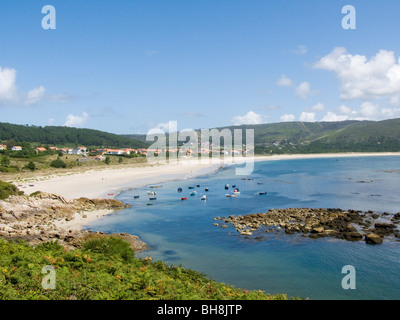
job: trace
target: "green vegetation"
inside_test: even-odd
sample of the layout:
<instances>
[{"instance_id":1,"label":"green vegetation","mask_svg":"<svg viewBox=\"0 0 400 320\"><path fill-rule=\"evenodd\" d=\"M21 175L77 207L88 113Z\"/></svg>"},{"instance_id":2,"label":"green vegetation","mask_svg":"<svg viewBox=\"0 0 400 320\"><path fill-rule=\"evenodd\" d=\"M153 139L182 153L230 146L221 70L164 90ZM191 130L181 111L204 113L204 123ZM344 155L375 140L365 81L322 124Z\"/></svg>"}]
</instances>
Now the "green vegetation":
<instances>
[{"instance_id":1,"label":"green vegetation","mask_svg":"<svg viewBox=\"0 0 400 320\"><path fill-rule=\"evenodd\" d=\"M272 123L253 125L230 126L215 128L218 130L228 129L233 133L235 129L242 129L242 141L246 144L246 129L254 129L254 134L255 154L291 154L314 153L362 152L400 152L400 119L391 119L382 121L357 121L353 120L349 121L329 122L292 122ZM125 135L125 137L130 137L138 140L145 141L146 135ZM201 141L200 134L200 130L196 130L198 133L198 140ZM219 144L223 145L224 142L222 138ZM179 143L185 143L185 141Z\"/></svg>"},{"instance_id":2,"label":"green vegetation","mask_svg":"<svg viewBox=\"0 0 400 320\"><path fill-rule=\"evenodd\" d=\"M22 125L18 125L7 123L0 123L0 141L7 141L7 147L9 149L16 144L20 144L22 142L47 144L52 145L71 145L75 147L79 145L89 146L110 147L116 147L120 148L124 147L139 148L145 148L149 145L144 142L118 135L97 130L66 127L44 126L46 127ZM11 139L12 141L8 143Z\"/></svg>"},{"instance_id":3,"label":"green vegetation","mask_svg":"<svg viewBox=\"0 0 400 320\"><path fill-rule=\"evenodd\" d=\"M1 181L0 182L0 200L3 200L13 195L20 195L24 193L20 191L19 191L17 187L14 185L13 184Z\"/></svg>"},{"instance_id":4,"label":"green vegetation","mask_svg":"<svg viewBox=\"0 0 400 320\"><path fill-rule=\"evenodd\" d=\"M111 237L107 239L96 239L90 240L84 244L82 249L69 251L56 243L46 243L33 247L24 242L16 243L0 239L0 300L66 300L70 299L85 300L114 300L118 299L131 300L167 299L171 300L226 299L254 300L287 299L285 294L269 295L259 291L251 291L239 289L222 283L218 283L195 271L175 266L169 266L159 261L152 262L150 258L140 259L135 257L134 252L127 243L118 238ZM42 268L47 265L52 265L56 272L56 289L43 289L41 285L43 277Z\"/></svg>"},{"instance_id":5,"label":"green vegetation","mask_svg":"<svg viewBox=\"0 0 400 320\"><path fill-rule=\"evenodd\" d=\"M62 160L61 159L57 159L53 161L50 164L51 167L56 168L65 168L67 167L66 163Z\"/></svg>"},{"instance_id":6,"label":"green vegetation","mask_svg":"<svg viewBox=\"0 0 400 320\"><path fill-rule=\"evenodd\" d=\"M37 169L36 168L35 164L31 161L23 168L33 171Z\"/></svg>"}]
</instances>

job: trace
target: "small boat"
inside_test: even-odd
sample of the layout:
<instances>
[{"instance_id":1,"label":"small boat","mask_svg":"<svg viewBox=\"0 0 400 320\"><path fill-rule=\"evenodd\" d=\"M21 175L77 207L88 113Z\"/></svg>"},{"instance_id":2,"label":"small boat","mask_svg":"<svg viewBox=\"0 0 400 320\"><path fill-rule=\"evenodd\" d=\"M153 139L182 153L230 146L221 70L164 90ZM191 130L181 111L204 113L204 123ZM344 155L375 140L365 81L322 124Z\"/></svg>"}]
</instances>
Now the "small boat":
<instances>
[{"instance_id":1,"label":"small boat","mask_svg":"<svg viewBox=\"0 0 400 320\"><path fill-rule=\"evenodd\" d=\"M190 193L190 196L195 196L197 192L195 191L194 191Z\"/></svg>"},{"instance_id":2,"label":"small boat","mask_svg":"<svg viewBox=\"0 0 400 320\"><path fill-rule=\"evenodd\" d=\"M236 188L236 185L232 185L232 188Z\"/></svg>"},{"instance_id":3,"label":"small boat","mask_svg":"<svg viewBox=\"0 0 400 320\"><path fill-rule=\"evenodd\" d=\"M147 203L148 207L150 205L153 205L153 203Z\"/></svg>"},{"instance_id":4,"label":"small boat","mask_svg":"<svg viewBox=\"0 0 400 320\"><path fill-rule=\"evenodd\" d=\"M235 190L234 192L233 190L233 194L238 195L240 195L240 192Z\"/></svg>"},{"instance_id":5,"label":"small boat","mask_svg":"<svg viewBox=\"0 0 400 320\"><path fill-rule=\"evenodd\" d=\"M236 194L232 193L233 194L226 194L226 197L236 197Z\"/></svg>"},{"instance_id":6,"label":"small boat","mask_svg":"<svg viewBox=\"0 0 400 320\"><path fill-rule=\"evenodd\" d=\"M115 195L112 193L107 194L110 196Z\"/></svg>"},{"instance_id":7,"label":"small boat","mask_svg":"<svg viewBox=\"0 0 400 320\"><path fill-rule=\"evenodd\" d=\"M137 195L133 197L135 198L133 199L138 199L140 197Z\"/></svg>"},{"instance_id":8,"label":"small boat","mask_svg":"<svg viewBox=\"0 0 400 320\"><path fill-rule=\"evenodd\" d=\"M198 187L200 187L200 184L195 185Z\"/></svg>"},{"instance_id":9,"label":"small boat","mask_svg":"<svg viewBox=\"0 0 400 320\"><path fill-rule=\"evenodd\" d=\"M153 197L149 198L149 200L157 200L157 198L156 197Z\"/></svg>"},{"instance_id":10,"label":"small boat","mask_svg":"<svg viewBox=\"0 0 400 320\"><path fill-rule=\"evenodd\" d=\"M201 200L207 200L208 199L206 195L203 195L201 198Z\"/></svg>"},{"instance_id":11,"label":"small boat","mask_svg":"<svg viewBox=\"0 0 400 320\"><path fill-rule=\"evenodd\" d=\"M187 200L187 197L182 197L181 200Z\"/></svg>"},{"instance_id":12,"label":"small boat","mask_svg":"<svg viewBox=\"0 0 400 320\"><path fill-rule=\"evenodd\" d=\"M226 184L225 187L226 190L229 189L229 184Z\"/></svg>"},{"instance_id":13,"label":"small boat","mask_svg":"<svg viewBox=\"0 0 400 320\"><path fill-rule=\"evenodd\" d=\"M183 190L180 186L178 189L178 192L182 192Z\"/></svg>"},{"instance_id":14,"label":"small boat","mask_svg":"<svg viewBox=\"0 0 400 320\"><path fill-rule=\"evenodd\" d=\"M194 189L196 187L191 187L193 186L189 187L187 188L189 189Z\"/></svg>"},{"instance_id":15,"label":"small boat","mask_svg":"<svg viewBox=\"0 0 400 320\"><path fill-rule=\"evenodd\" d=\"M266 192L259 192L259 195L266 195L268 193Z\"/></svg>"},{"instance_id":16,"label":"small boat","mask_svg":"<svg viewBox=\"0 0 400 320\"><path fill-rule=\"evenodd\" d=\"M150 188L159 188L163 187L160 185L156 185L158 186L150 186Z\"/></svg>"},{"instance_id":17,"label":"small boat","mask_svg":"<svg viewBox=\"0 0 400 320\"><path fill-rule=\"evenodd\" d=\"M156 195L156 192L152 191L148 191L147 194L150 195Z\"/></svg>"},{"instance_id":18,"label":"small boat","mask_svg":"<svg viewBox=\"0 0 400 320\"><path fill-rule=\"evenodd\" d=\"M209 188L205 188L205 191L208 192L209 190Z\"/></svg>"}]
</instances>

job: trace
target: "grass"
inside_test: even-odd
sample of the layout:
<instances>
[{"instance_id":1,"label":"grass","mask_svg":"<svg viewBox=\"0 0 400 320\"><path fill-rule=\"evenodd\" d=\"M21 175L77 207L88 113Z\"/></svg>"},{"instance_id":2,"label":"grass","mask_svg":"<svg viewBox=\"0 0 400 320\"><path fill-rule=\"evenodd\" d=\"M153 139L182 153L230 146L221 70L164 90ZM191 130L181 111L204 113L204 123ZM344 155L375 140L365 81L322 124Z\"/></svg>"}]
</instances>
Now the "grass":
<instances>
[{"instance_id":1,"label":"grass","mask_svg":"<svg viewBox=\"0 0 400 320\"><path fill-rule=\"evenodd\" d=\"M217 282L198 272L177 266L168 266L160 261L152 262L150 258L139 259L135 257L134 253L129 244L121 239L111 237L107 239L92 239L85 243L82 248L70 251L56 243L46 243L33 247L24 242L13 242L0 239L0 300L67 300L71 299L82 300L150 300L154 299L171 300L273 300L286 300L287 296L282 294L270 295L260 291L250 291ZM48 264L54 267L56 275L55 281L56 285L55 289L44 289L41 284L45 276L42 272L42 268Z\"/></svg>"},{"instance_id":2,"label":"grass","mask_svg":"<svg viewBox=\"0 0 400 320\"><path fill-rule=\"evenodd\" d=\"M17 187L10 183L0 181L0 200L3 200L7 198L12 195L19 195L23 193L24 192L19 191Z\"/></svg>"}]
</instances>

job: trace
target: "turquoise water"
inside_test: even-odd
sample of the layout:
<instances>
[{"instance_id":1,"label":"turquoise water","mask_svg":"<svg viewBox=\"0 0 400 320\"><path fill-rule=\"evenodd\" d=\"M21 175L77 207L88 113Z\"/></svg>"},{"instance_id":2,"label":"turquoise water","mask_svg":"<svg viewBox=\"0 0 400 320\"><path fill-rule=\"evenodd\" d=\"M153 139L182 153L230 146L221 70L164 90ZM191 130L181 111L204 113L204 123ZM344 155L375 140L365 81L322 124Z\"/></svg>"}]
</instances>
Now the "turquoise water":
<instances>
[{"instance_id":1,"label":"turquoise water","mask_svg":"<svg viewBox=\"0 0 400 320\"><path fill-rule=\"evenodd\" d=\"M292 296L314 299L400 299L400 242L393 239L378 246L366 245L363 241L353 242L325 238L314 240L297 235L273 234L261 229L248 238L239 235L233 227L223 228L214 225L213 217L263 212L271 208L305 207L320 208L336 208L395 213L400 211L400 157L351 157L342 158L289 160L256 162L253 174L245 177L252 180L242 180L243 176L236 176L234 167L227 167L214 174L188 180L163 183L161 188L153 189L147 188L127 190L118 195L117 199L133 204L132 208L121 211L88 225L88 229L106 232L125 232L137 235L152 248L141 254L170 264L181 265L206 274L216 280L251 290L259 289L269 293L285 293ZM341 285L344 276L341 272L344 265L354 265L356 272L356 289L344 290ZM226 198L225 184L235 185L240 188L240 197ZM156 199L149 207L148 190L157 191ZM197 192L197 196L190 196L189 186L193 186ZM199 199L204 193L208 196L207 202ZM182 193L177 192L178 187L184 188ZM262 191L266 191L267 195L258 195ZM140 195L139 199L134 199L133 195ZM187 201L179 200L186 195ZM254 238L263 237L262 242ZM209 192L204 191L205 186L209 188Z\"/></svg>"}]
</instances>

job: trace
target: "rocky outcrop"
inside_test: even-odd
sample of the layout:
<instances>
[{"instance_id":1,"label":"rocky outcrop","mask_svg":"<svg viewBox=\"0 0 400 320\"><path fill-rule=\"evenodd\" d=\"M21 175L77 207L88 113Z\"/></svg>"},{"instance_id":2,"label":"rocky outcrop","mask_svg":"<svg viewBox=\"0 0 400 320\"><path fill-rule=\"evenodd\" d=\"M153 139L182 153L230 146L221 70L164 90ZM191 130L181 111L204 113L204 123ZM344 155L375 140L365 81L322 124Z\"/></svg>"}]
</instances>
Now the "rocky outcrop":
<instances>
[{"instance_id":1,"label":"rocky outcrop","mask_svg":"<svg viewBox=\"0 0 400 320\"><path fill-rule=\"evenodd\" d=\"M365 239L366 243L371 244L382 244L383 240L382 237L376 234L372 233L365 235Z\"/></svg>"},{"instance_id":2,"label":"rocky outcrop","mask_svg":"<svg viewBox=\"0 0 400 320\"><path fill-rule=\"evenodd\" d=\"M59 195L40 192L36 192L33 196L13 196L0 202L0 236L11 240L22 239L27 241L32 244L36 244L47 241L56 241L60 244L70 248L75 247L79 247L86 238L94 234L104 234L102 233L95 233L83 230L73 230L63 227L66 222L73 222L77 217L86 218L91 214L95 214L99 210L120 210L131 206L115 199L90 199L86 198L72 199L67 199ZM122 234L135 250L140 251L145 249L147 246L134 235Z\"/></svg>"},{"instance_id":3,"label":"rocky outcrop","mask_svg":"<svg viewBox=\"0 0 400 320\"><path fill-rule=\"evenodd\" d=\"M314 239L325 237L332 237L349 241L359 241L364 239L369 244L377 244L382 243L384 236L392 235L399 236L396 224L400 222L400 214L395 215L389 221L390 215L386 213L380 215L371 211L365 212L350 210L344 211L340 209L328 209L320 208L316 209L306 208L290 208L288 209L271 209L267 212L236 216L222 217L218 217L213 220L221 220L225 223L231 223L240 234L250 236L254 231L264 227L266 232L281 232L282 230L288 235L299 233ZM375 221L380 218L386 220L385 222ZM367 238L367 234L372 236Z\"/></svg>"}]
</instances>

